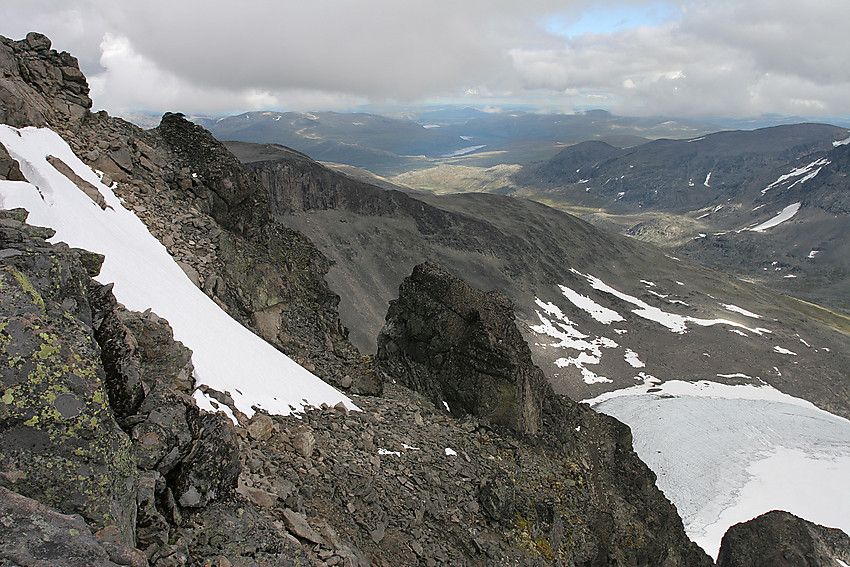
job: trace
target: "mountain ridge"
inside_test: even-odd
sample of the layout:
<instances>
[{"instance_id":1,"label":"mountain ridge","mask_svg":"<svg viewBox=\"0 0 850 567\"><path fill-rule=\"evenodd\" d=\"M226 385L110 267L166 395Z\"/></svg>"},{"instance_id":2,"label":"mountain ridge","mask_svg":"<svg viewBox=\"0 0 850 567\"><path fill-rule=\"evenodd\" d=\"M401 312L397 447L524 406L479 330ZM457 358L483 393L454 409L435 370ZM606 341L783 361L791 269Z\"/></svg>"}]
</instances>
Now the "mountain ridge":
<instances>
[{"instance_id":1,"label":"mountain ridge","mask_svg":"<svg viewBox=\"0 0 850 567\"><path fill-rule=\"evenodd\" d=\"M553 160L524 168L515 178L529 187L525 192L566 204L590 205L619 216L617 226L610 224L611 214L587 218L668 248L674 254L727 269L768 286L808 300L827 302L831 306L847 311L848 292L846 254L840 235L847 230L846 145L841 143L850 133L847 129L818 124L800 124L749 131L716 133L688 141L651 142L631 151L581 144L564 150ZM758 227L791 205L801 207L787 222Z\"/></svg>"}]
</instances>

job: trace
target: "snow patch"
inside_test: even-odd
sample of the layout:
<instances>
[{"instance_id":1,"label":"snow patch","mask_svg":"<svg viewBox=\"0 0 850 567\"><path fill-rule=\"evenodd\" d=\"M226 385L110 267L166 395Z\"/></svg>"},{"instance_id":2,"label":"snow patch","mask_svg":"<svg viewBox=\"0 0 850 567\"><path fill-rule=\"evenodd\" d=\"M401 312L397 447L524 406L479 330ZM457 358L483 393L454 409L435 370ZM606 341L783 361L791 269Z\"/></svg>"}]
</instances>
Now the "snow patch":
<instances>
[{"instance_id":1,"label":"snow patch","mask_svg":"<svg viewBox=\"0 0 850 567\"><path fill-rule=\"evenodd\" d=\"M722 304L723 307L728 310L734 312L744 315L744 316L756 319L761 319L761 316L737 306L733 304Z\"/></svg>"},{"instance_id":2,"label":"snow patch","mask_svg":"<svg viewBox=\"0 0 850 567\"><path fill-rule=\"evenodd\" d=\"M224 404L222 404L204 392L198 389L193 394L193 396L200 409L213 413L219 412L220 411L226 414L229 419L234 423L237 423L237 420L230 408Z\"/></svg>"},{"instance_id":3,"label":"snow patch","mask_svg":"<svg viewBox=\"0 0 850 567\"><path fill-rule=\"evenodd\" d=\"M778 353L781 354L796 356L798 354L790 350L777 345L778 346L774 346L773 350Z\"/></svg>"},{"instance_id":4,"label":"snow patch","mask_svg":"<svg viewBox=\"0 0 850 567\"><path fill-rule=\"evenodd\" d=\"M726 378L741 378L749 380L753 380L753 378L745 374L741 373L736 373L732 374L716 374L717 377Z\"/></svg>"},{"instance_id":5,"label":"snow patch","mask_svg":"<svg viewBox=\"0 0 850 567\"><path fill-rule=\"evenodd\" d=\"M617 348L618 344L614 341L605 337L597 337L592 339L587 335L576 329L575 324L555 305L536 298L536 302L543 312L535 311L540 321L540 325L530 325L530 329L537 334L549 336L557 341L544 346L550 347L577 350L577 356L559 358L553 363L560 368L564 368L572 366L578 369L585 383L589 384L605 382L612 382L607 378L599 375L588 369L586 365L598 365L602 361L602 348Z\"/></svg>"},{"instance_id":6,"label":"snow patch","mask_svg":"<svg viewBox=\"0 0 850 567\"><path fill-rule=\"evenodd\" d=\"M757 334L761 334L769 331L765 329L752 329L736 322L724 319L704 319L688 316L684 316L664 311L659 308L651 306L639 299L619 291L593 276L588 274L583 274L571 268L572 272L585 277L593 288L611 295L636 306L632 312L641 317L658 323L667 328L672 332L680 334L687 332L688 323L700 326L710 326L722 324L750 331ZM685 284L676 281L680 286Z\"/></svg>"},{"instance_id":7,"label":"snow patch","mask_svg":"<svg viewBox=\"0 0 850 567\"><path fill-rule=\"evenodd\" d=\"M0 181L0 206L7 208L23 207L29 211L29 224L52 227L57 233L51 240L106 255L98 281L103 283L114 282L114 295L130 310L143 311L149 308L170 322L176 338L193 351L196 381L220 391L229 391L238 409L251 417L256 406L273 414L285 415L305 406L335 405L341 401L350 409L357 409L352 401L278 351L231 318L189 280L164 247L132 212L126 210L110 188L102 184L98 176L78 158L60 136L49 129L25 128L20 130L0 124L0 141L20 164L22 171L32 183ZM104 210L46 161L47 155L56 156L68 165L76 174L96 187L109 206ZM203 397L195 396L199 403L211 406Z\"/></svg>"},{"instance_id":8,"label":"snow patch","mask_svg":"<svg viewBox=\"0 0 850 567\"><path fill-rule=\"evenodd\" d=\"M634 368L645 368L645 363L641 361L637 353L627 348L625 352L624 358L626 362L630 364Z\"/></svg>"},{"instance_id":9,"label":"snow patch","mask_svg":"<svg viewBox=\"0 0 850 567\"><path fill-rule=\"evenodd\" d=\"M571 303L588 313L592 318L601 323L608 324L614 322L626 321L620 314L613 310L602 306L586 296L582 295L563 285L559 285L562 293Z\"/></svg>"},{"instance_id":10,"label":"snow patch","mask_svg":"<svg viewBox=\"0 0 850 567\"><path fill-rule=\"evenodd\" d=\"M761 232L774 227L794 217L800 209L801 203L798 202L787 206L779 213L774 217L754 227L749 229L750 231Z\"/></svg>"},{"instance_id":11,"label":"snow patch","mask_svg":"<svg viewBox=\"0 0 850 567\"><path fill-rule=\"evenodd\" d=\"M827 158L822 158L800 168L796 168L787 174L781 176L775 181L761 191L764 194L771 189L784 182L795 177L801 177L788 187L788 190L798 184L802 184L818 175L822 167L831 163Z\"/></svg>"}]
</instances>

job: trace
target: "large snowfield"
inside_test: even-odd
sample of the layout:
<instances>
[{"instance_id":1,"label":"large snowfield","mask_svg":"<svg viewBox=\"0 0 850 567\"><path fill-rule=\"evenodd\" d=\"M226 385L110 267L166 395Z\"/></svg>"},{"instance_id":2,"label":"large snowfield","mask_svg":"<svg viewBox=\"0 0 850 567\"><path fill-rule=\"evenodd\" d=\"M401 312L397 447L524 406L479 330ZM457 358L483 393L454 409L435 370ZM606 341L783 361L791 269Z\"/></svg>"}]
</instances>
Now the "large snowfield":
<instances>
[{"instance_id":1,"label":"large snowfield","mask_svg":"<svg viewBox=\"0 0 850 567\"><path fill-rule=\"evenodd\" d=\"M650 306L638 298L618 290L593 276L572 270L598 292L587 297L562 285L558 286L568 303L556 304L537 300L539 324L530 325L540 344L565 352L554 364L558 367L576 366L585 384L612 382L592 370L606 357L623 357L635 370L637 386L612 391L587 401L596 410L613 416L632 427L635 451L657 475L657 485L677 507L690 538L716 558L723 534L730 526L775 509L783 509L813 522L850 531L850 422L766 385L729 386L715 382L665 381L640 370L652 355L627 349L628 323L621 305L619 313L604 305L607 296L623 300L632 314L677 334L686 334L694 327L716 327L745 336L771 337L773 333L761 315L716 299L718 308L750 318L748 325L722 317L704 319ZM578 311L607 326L622 338L614 339L587 333L565 314ZM779 345L773 345L773 351L793 358L796 352ZM717 375L721 378L755 379L740 372ZM669 295L650 290L651 294L673 306ZM646 287L659 289L653 281L641 280Z\"/></svg>"},{"instance_id":2,"label":"large snowfield","mask_svg":"<svg viewBox=\"0 0 850 567\"><path fill-rule=\"evenodd\" d=\"M785 510L813 522L850 531L850 421L821 410L808 402L782 393L769 386L734 386L704 381L698 382L669 381L659 385L644 385L612 392L587 401L596 410L613 416L632 427L635 451L657 475L657 485L676 506L683 519L688 535L716 559L723 534L730 526L775 509Z\"/></svg>"},{"instance_id":3,"label":"large snowfield","mask_svg":"<svg viewBox=\"0 0 850 567\"><path fill-rule=\"evenodd\" d=\"M50 129L16 128L0 124L0 141L18 162L29 182L0 181L0 207L7 209L21 207L29 210L28 224L53 228L57 234L50 240L104 254L106 258L97 280L103 283L114 282L114 295L130 310L143 311L149 308L171 324L176 338L192 350L196 380L217 390L230 392L239 410L251 417L255 406L271 413L285 415L309 405L345 403L351 409L356 408L349 399L278 351L231 318L189 280L164 247L132 212L126 210L110 188L102 184L97 174L76 157L65 141ZM103 209L45 159L51 155L61 159L80 177L95 186L104 198L108 207ZM212 409L209 399L197 391L196 398L202 408Z\"/></svg>"}]
</instances>

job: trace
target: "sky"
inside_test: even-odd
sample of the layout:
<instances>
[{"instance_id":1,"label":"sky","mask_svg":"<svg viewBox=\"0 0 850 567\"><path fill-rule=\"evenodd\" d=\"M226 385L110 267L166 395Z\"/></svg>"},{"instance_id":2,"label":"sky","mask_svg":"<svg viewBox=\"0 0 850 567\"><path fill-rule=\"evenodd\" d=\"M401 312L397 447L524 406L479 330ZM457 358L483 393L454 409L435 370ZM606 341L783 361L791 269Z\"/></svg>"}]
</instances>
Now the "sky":
<instances>
[{"instance_id":1,"label":"sky","mask_svg":"<svg viewBox=\"0 0 850 567\"><path fill-rule=\"evenodd\" d=\"M3 0L0 4L0 34L19 40L32 30L49 35L55 48L77 56L90 84L94 107L119 116L139 111L221 115L253 110L308 111L456 104L495 108L525 103L545 111L571 112L576 109L603 108L620 115L743 118L771 113L805 117L850 117L850 43L847 32L850 4L847 0L663 0L659 1L511 0L154 0Z\"/></svg>"}]
</instances>

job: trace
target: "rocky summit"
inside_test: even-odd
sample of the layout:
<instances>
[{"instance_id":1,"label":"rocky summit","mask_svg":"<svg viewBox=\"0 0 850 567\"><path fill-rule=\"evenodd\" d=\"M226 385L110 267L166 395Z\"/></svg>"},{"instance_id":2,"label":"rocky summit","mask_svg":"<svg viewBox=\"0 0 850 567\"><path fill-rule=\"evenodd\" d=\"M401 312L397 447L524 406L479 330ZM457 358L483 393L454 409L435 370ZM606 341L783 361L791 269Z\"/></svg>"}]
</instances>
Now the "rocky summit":
<instances>
[{"instance_id":1,"label":"rocky summit","mask_svg":"<svg viewBox=\"0 0 850 567\"><path fill-rule=\"evenodd\" d=\"M516 326L513 302L500 293L481 292L435 264L420 264L402 283L386 317L376 358L362 354L350 343L337 311L340 299L324 282L331 263L307 237L278 223L267 187L205 130L177 114L166 114L157 128L146 131L103 113L91 113L86 82L72 56L52 51L49 39L34 33L19 42L0 37L0 120L14 127L36 126L53 128L152 233L206 298L306 369L353 396L358 408L325 405L283 415L239 411L231 391L218 391L197 382L190 347L176 340L169 322L152 311L135 312L118 303L112 283L99 282L104 256L55 241L55 230L29 224L26 209L0 211L0 565L214 567L463 565L675 567L712 565L711 559L686 536L677 511L655 486L655 476L634 453L628 426L553 392ZM86 195L97 214L111 213L97 198L101 190L57 157L47 163ZM33 164L21 163L6 152L0 154L0 181L4 188L33 180ZM831 544L831 558L846 558L846 548ZM821 540L840 543L840 535L821 535Z\"/></svg>"}]
</instances>

